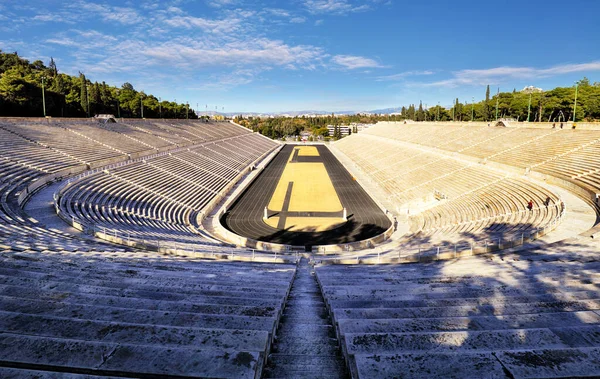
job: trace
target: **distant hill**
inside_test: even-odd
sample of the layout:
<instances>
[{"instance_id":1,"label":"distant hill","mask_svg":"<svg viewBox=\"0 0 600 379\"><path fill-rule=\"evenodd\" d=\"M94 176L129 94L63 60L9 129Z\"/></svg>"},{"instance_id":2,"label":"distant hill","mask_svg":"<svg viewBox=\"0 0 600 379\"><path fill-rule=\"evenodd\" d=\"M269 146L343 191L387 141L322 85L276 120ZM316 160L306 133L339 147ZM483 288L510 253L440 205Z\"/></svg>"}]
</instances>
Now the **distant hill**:
<instances>
[{"instance_id":1,"label":"distant hill","mask_svg":"<svg viewBox=\"0 0 600 379\"><path fill-rule=\"evenodd\" d=\"M333 114L337 116L344 115L366 114L385 113L378 110L376 111L359 111L353 110L335 111L313 110L304 110L302 111L295 111L273 112L267 112L263 113L255 112L229 112L223 114L229 117L233 117L241 115L245 117L267 117L271 116L276 117L291 117L312 116L325 116ZM389 108L394 110L396 113L396 108ZM204 114L204 112L200 112L200 116ZM209 110L208 115L212 114Z\"/></svg>"}]
</instances>

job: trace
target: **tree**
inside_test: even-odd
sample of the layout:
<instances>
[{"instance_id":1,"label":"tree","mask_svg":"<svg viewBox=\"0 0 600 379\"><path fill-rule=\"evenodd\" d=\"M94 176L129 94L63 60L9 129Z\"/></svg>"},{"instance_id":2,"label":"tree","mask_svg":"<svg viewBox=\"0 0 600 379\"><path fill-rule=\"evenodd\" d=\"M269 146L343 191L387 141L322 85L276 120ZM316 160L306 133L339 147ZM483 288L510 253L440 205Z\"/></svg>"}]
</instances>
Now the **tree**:
<instances>
[{"instance_id":1,"label":"tree","mask_svg":"<svg viewBox=\"0 0 600 379\"><path fill-rule=\"evenodd\" d=\"M88 105L87 81L87 80L84 74L80 72L79 74L80 84L80 102L81 106L84 111L88 116L90 115L90 111Z\"/></svg>"},{"instance_id":2,"label":"tree","mask_svg":"<svg viewBox=\"0 0 600 379\"><path fill-rule=\"evenodd\" d=\"M27 82L24 77L24 71L22 67L16 66L4 72L0 77L0 96L5 98L8 102L12 102L22 106L28 99L25 90Z\"/></svg>"},{"instance_id":3,"label":"tree","mask_svg":"<svg viewBox=\"0 0 600 379\"><path fill-rule=\"evenodd\" d=\"M48 67L48 68L50 72L50 76L55 77L58 75L58 72L56 64L52 57L51 58Z\"/></svg>"},{"instance_id":4,"label":"tree","mask_svg":"<svg viewBox=\"0 0 600 379\"><path fill-rule=\"evenodd\" d=\"M422 101L420 101L419 107L416 116L416 121L424 121L425 117L424 111L422 103Z\"/></svg>"},{"instance_id":5,"label":"tree","mask_svg":"<svg viewBox=\"0 0 600 379\"><path fill-rule=\"evenodd\" d=\"M89 88L89 94L88 92L90 107L90 114L97 114L101 113L102 104L101 101L100 92L100 88L98 82L94 82Z\"/></svg>"},{"instance_id":6,"label":"tree","mask_svg":"<svg viewBox=\"0 0 600 379\"><path fill-rule=\"evenodd\" d=\"M483 111L484 121L489 121L492 117L491 113L490 100L490 87L488 83L486 90L485 99L485 101Z\"/></svg>"},{"instance_id":7,"label":"tree","mask_svg":"<svg viewBox=\"0 0 600 379\"><path fill-rule=\"evenodd\" d=\"M461 120L462 122L462 118L461 116L462 110L460 109L460 105L459 100L460 99L456 98L454 108L453 116L453 120Z\"/></svg>"}]
</instances>

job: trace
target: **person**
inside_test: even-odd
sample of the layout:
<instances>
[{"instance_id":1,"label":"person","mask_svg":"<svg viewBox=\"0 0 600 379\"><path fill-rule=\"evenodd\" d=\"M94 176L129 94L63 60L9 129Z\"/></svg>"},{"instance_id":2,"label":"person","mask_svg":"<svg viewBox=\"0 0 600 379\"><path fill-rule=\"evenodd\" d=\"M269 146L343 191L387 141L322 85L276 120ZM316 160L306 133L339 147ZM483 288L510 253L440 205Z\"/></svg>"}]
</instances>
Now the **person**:
<instances>
[{"instance_id":1,"label":"person","mask_svg":"<svg viewBox=\"0 0 600 379\"><path fill-rule=\"evenodd\" d=\"M553 125L552 129L555 129L556 127L556 123L553 123Z\"/></svg>"},{"instance_id":2,"label":"person","mask_svg":"<svg viewBox=\"0 0 600 379\"><path fill-rule=\"evenodd\" d=\"M394 232L397 231L398 223L397 219L398 218L394 217Z\"/></svg>"},{"instance_id":3,"label":"person","mask_svg":"<svg viewBox=\"0 0 600 379\"><path fill-rule=\"evenodd\" d=\"M531 200L530 199L527 205L527 207L531 212L533 209L533 201Z\"/></svg>"},{"instance_id":4,"label":"person","mask_svg":"<svg viewBox=\"0 0 600 379\"><path fill-rule=\"evenodd\" d=\"M549 206L551 202L551 198L548 196L545 201L545 206L547 207Z\"/></svg>"}]
</instances>

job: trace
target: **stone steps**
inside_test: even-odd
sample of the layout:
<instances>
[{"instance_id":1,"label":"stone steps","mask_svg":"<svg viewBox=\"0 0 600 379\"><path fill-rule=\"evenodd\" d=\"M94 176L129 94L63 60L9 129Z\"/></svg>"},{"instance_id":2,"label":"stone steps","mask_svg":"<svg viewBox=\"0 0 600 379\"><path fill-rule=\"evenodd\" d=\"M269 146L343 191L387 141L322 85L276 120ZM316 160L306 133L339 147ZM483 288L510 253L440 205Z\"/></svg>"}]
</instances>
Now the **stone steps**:
<instances>
[{"instance_id":1,"label":"stone steps","mask_svg":"<svg viewBox=\"0 0 600 379\"><path fill-rule=\"evenodd\" d=\"M101 305L137 309L160 310L169 310L175 312L187 312L213 314L239 313L250 316L271 316L279 314L283 300L273 299L269 300L232 297L214 296L195 296L191 298L178 299L171 297L170 299L142 298L132 296L106 295L101 295L94 293L73 293L68 291L36 289L27 287L9 286L0 285L0 296L29 299L42 299L48 301L63 301L69 303Z\"/></svg>"},{"instance_id":2,"label":"stone steps","mask_svg":"<svg viewBox=\"0 0 600 379\"><path fill-rule=\"evenodd\" d=\"M275 287L268 289L274 292L280 290L281 286L289 285L289 273L286 277L261 278L253 277L249 284L249 278L236 278L232 275L216 273L190 272L189 275L182 275L176 276L168 272L161 273L158 277L156 272L138 269L134 266L124 269L113 268L113 270L99 271L95 269L91 272L82 271L78 272L61 270L57 270L53 267L40 268L33 271L30 266L25 268L20 265L13 267L8 267L7 262L3 261L3 267L0 267L0 274L4 277L9 277L18 274L20 278L27 278L41 280L54 280L58 281L62 280L75 281L105 281L107 274L114 278L120 278L128 285L133 285L164 286L175 287L184 283L189 286L194 284L188 282L191 277L199 280L202 285L236 286L242 288L247 287L250 283L258 285L265 285L270 284ZM118 282L111 285L117 285L122 283Z\"/></svg>"},{"instance_id":3,"label":"stone steps","mask_svg":"<svg viewBox=\"0 0 600 379\"><path fill-rule=\"evenodd\" d=\"M421 288L417 290L398 288L391 290L381 290L365 288L363 289L357 289L356 293L325 293L329 302L349 301L361 299L367 297L372 301L382 301L425 300L429 300L463 298L488 297L498 296L509 297L541 294L569 292L571 290L579 292L582 291L589 291L597 293L600 297L600 289L591 284L583 285L576 288L570 288L566 286L559 289L555 287L548 287L538 284L538 286L527 287L526 285L504 289L500 287L491 287L487 286L464 288L460 289L444 288L433 289L429 288Z\"/></svg>"},{"instance_id":4,"label":"stone steps","mask_svg":"<svg viewBox=\"0 0 600 379\"><path fill-rule=\"evenodd\" d=\"M14 368L0 367L0 377L6 379L101 379L115 379L118 377L106 376L99 376L95 375L79 374L60 372L45 371Z\"/></svg>"},{"instance_id":5,"label":"stone steps","mask_svg":"<svg viewBox=\"0 0 600 379\"><path fill-rule=\"evenodd\" d=\"M97 288L101 291L105 289L114 292L131 292L134 287L136 293L152 293L157 296L162 293L167 293L172 294L174 290L178 295L183 296L187 294L197 295L199 293L205 294L218 293L228 293L234 295L245 296L243 295L259 298L283 297L287 292L287 288L283 287L275 288L266 288L248 287L238 286L234 284L227 285L208 283L176 283L174 284L157 282L152 284L136 280L116 280L96 279L54 278L50 277L38 278L7 276L0 274L0 285L10 285L27 287L56 288L62 288L64 285L75 286L79 289L85 288L91 291Z\"/></svg>"},{"instance_id":6,"label":"stone steps","mask_svg":"<svg viewBox=\"0 0 600 379\"><path fill-rule=\"evenodd\" d=\"M262 377L269 378L346 378L344 363L340 351L334 328L331 324L317 283L304 257L300 262L278 329L276 342L273 346Z\"/></svg>"},{"instance_id":7,"label":"stone steps","mask_svg":"<svg viewBox=\"0 0 600 379\"><path fill-rule=\"evenodd\" d=\"M600 300L598 263L579 260L562 261L550 259L520 260L514 253L511 259L488 259L480 257L443 263L373 266L321 266L316 269L327 307L331 317L350 373L355 378L417 378L430 377L439 378L596 377L600 371Z\"/></svg>"},{"instance_id":8,"label":"stone steps","mask_svg":"<svg viewBox=\"0 0 600 379\"><path fill-rule=\"evenodd\" d=\"M562 303L567 304L579 301L586 301L593 305L600 297L600 293L582 291L574 292L552 291L549 293L525 294L517 294L513 296L487 297L456 297L437 299L420 299L388 300L374 301L367 297L365 300L331 300L327 301L328 309L344 309L348 308L355 309L383 308L394 309L420 308L461 307L482 307L489 306L501 308L505 306L511 305L543 303Z\"/></svg>"},{"instance_id":9,"label":"stone steps","mask_svg":"<svg viewBox=\"0 0 600 379\"><path fill-rule=\"evenodd\" d=\"M134 345L161 346L170 347L192 346L200 348L236 349L268 353L269 335L267 331L237 329L233 330L195 327L185 327L139 324L119 322L94 321L60 317L51 317L44 315L38 315L18 314L0 311L0 332L16 335L31 335L62 339L119 343Z\"/></svg>"},{"instance_id":10,"label":"stone steps","mask_svg":"<svg viewBox=\"0 0 600 379\"><path fill-rule=\"evenodd\" d=\"M55 317L70 317L82 320L91 320L115 322L127 322L137 324L189 327L197 327L223 329L265 330L274 335L276 321L275 317L264 317L230 313L224 314L213 314L190 312L178 312L168 308L160 310L136 309L73 303L4 297L0 297L0 307L3 311L24 314L37 314Z\"/></svg>"},{"instance_id":11,"label":"stone steps","mask_svg":"<svg viewBox=\"0 0 600 379\"><path fill-rule=\"evenodd\" d=\"M576 349L536 349L513 351L501 351L490 353L441 353L437 352L397 354L358 354L352 357L350 370L354 378L395 378L400 376L409 379L419 379L424 377L437 378L551 378L600 377L600 348L578 348Z\"/></svg>"},{"instance_id":12,"label":"stone steps","mask_svg":"<svg viewBox=\"0 0 600 379\"><path fill-rule=\"evenodd\" d=\"M270 378L324 378L346 378L345 372L340 372L338 366L340 363L340 355L321 355L317 356L274 354L270 354L270 360L271 364L264 369L263 373L263 377Z\"/></svg>"},{"instance_id":13,"label":"stone steps","mask_svg":"<svg viewBox=\"0 0 600 379\"><path fill-rule=\"evenodd\" d=\"M361 287L352 292L352 295L359 296L368 292L374 295L381 293L385 294L388 292L392 294L397 291L399 286L408 294L417 294L419 295L441 291L448 292L454 291L485 290L488 284L485 280L479 280L472 278L468 280L457 281L450 283L441 283L437 282L431 283L384 283L373 281L370 283L361 283ZM550 287L557 284L550 278L543 278L537 276L534 278L524 278L509 284L505 284L506 287L519 284L520 289L527 291L535 288L544 287ZM560 281L560 285L567 289L573 287L580 290L600 290L600 274L588 279L586 284L579 280L568 280ZM327 285L327 290L323 293L333 297L340 297L346 295L351 295L347 292L346 285L336 283ZM504 289L501 287L496 290Z\"/></svg>"},{"instance_id":14,"label":"stone steps","mask_svg":"<svg viewBox=\"0 0 600 379\"><path fill-rule=\"evenodd\" d=\"M504 369L502 365L492 353L470 353L466 354L426 352L428 353L403 354L358 354L351 357L350 370L353 378L396 378L400 377L408 379L437 378L474 378L512 379Z\"/></svg>"},{"instance_id":15,"label":"stone steps","mask_svg":"<svg viewBox=\"0 0 600 379\"><path fill-rule=\"evenodd\" d=\"M391 353L400 351L407 353L430 351L451 351L455 352L468 351L486 352L496 350L516 350L542 348L590 347L590 344L597 343L600 335L600 327L596 326L583 327L541 328L481 331L405 333L345 333L343 342L344 350L348 355L364 353Z\"/></svg>"},{"instance_id":16,"label":"stone steps","mask_svg":"<svg viewBox=\"0 0 600 379\"><path fill-rule=\"evenodd\" d=\"M104 278L109 274L126 277L147 279L155 278L157 273L161 273L160 277L167 280L188 279L192 276L197 276L203 280L231 278L238 278L244 280L250 279L254 282L259 282L287 281L293 272L293 266L278 266L273 264L244 262L244 264L236 262L183 261L162 255L156 255L163 263L156 260L146 260L134 254L125 256L121 255L111 256L110 260L104 258L105 251L89 254L54 254L50 252L42 255L42 259L38 258L38 254L1 254L2 267L7 269L12 268L27 272L50 273L71 276L79 276Z\"/></svg>"},{"instance_id":17,"label":"stone steps","mask_svg":"<svg viewBox=\"0 0 600 379\"><path fill-rule=\"evenodd\" d=\"M400 319L413 318L417 319L424 318L437 318L458 317L481 316L501 316L525 314L536 314L564 312L596 311L600 310L600 301L596 300L580 300L578 301L555 301L509 304L511 303L500 304L468 305L454 306L398 308L358 308L354 309L348 308L333 309L337 315L334 319L338 317L342 319L391 319L396 318Z\"/></svg>"},{"instance_id":18,"label":"stone steps","mask_svg":"<svg viewBox=\"0 0 600 379\"><path fill-rule=\"evenodd\" d=\"M260 373L263 360L261 353L237 350L201 349L195 347L181 348L121 344L117 343L103 343L32 336L12 335L4 334L0 342L0 361L8 362L21 368L33 367L50 371L60 371L119 376L156 376L254 378Z\"/></svg>"},{"instance_id":19,"label":"stone steps","mask_svg":"<svg viewBox=\"0 0 600 379\"><path fill-rule=\"evenodd\" d=\"M576 312L543 313L495 316L482 316L474 315L467 317L392 319L337 319L337 326L340 334L353 333L420 333L446 331L470 331L493 330L525 329L534 328L557 328L576 323L588 325L600 325L600 314L590 311Z\"/></svg>"},{"instance_id":20,"label":"stone steps","mask_svg":"<svg viewBox=\"0 0 600 379\"><path fill-rule=\"evenodd\" d=\"M155 310L170 310L176 312L213 313L232 313L226 309L240 309L247 315L261 315L266 316L279 313L283 300L273 299L258 299L254 300L247 298L216 296L204 296L183 300L159 300L120 296L101 295L84 293L73 293L65 291L31 289L14 286L0 286L0 296L35 300L39 299L47 301L59 301L80 304L92 304L125 308Z\"/></svg>"},{"instance_id":21,"label":"stone steps","mask_svg":"<svg viewBox=\"0 0 600 379\"><path fill-rule=\"evenodd\" d=\"M33 371L41 371L40 377L67 377L71 375L149 377L207 377L254 378L259 377L265 364L296 268L284 265L234 264L196 261L192 262L179 261L170 266L171 261L133 260L127 265L128 258L74 257L62 255L27 254L25 260L0 256L0 365L20 370L9 374L26 377ZM267 275L273 269L277 269L270 281Z\"/></svg>"}]
</instances>

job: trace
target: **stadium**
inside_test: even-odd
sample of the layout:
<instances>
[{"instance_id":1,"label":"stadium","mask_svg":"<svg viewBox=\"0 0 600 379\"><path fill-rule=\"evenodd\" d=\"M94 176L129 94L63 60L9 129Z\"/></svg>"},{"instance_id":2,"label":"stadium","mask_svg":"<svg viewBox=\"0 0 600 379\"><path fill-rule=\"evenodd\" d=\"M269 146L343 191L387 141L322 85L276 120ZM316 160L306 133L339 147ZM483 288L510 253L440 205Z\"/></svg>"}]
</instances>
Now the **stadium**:
<instances>
[{"instance_id":1,"label":"stadium","mask_svg":"<svg viewBox=\"0 0 600 379\"><path fill-rule=\"evenodd\" d=\"M1 306L0 371L1 377L354 377L580 377L600 374L598 276L600 165L600 126L593 123L566 123L562 129L551 123L495 122L382 122L333 143L279 143L232 122L189 120L2 118L0 122L2 189L0 243Z\"/></svg>"},{"instance_id":2,"label":"stadium","mask_svg":"<svg viewBox=\"0 0 600 379\"><path fill-rule=\"evenodd\" d=\"M320 0L76 1L0 1L0 379L209 379L455 379L600 378L600 1L477 1Z\"/></svg>"}]
</instances>

